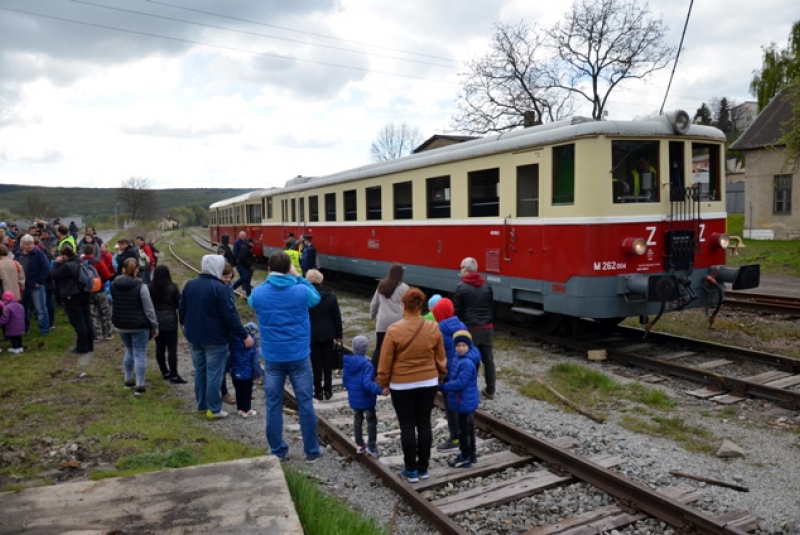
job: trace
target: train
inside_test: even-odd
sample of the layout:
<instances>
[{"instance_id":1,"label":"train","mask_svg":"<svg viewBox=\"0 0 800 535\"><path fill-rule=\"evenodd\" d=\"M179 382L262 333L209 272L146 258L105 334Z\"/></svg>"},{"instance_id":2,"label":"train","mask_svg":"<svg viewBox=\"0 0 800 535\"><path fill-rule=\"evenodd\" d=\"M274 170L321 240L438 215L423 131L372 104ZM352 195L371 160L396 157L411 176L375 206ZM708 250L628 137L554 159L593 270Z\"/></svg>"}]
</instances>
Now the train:
<instances>
[{"instance_id":1,"label":"train","mask_svg":"<svg viewBox=\"0 0 800 535\"><path fill-rule=\"evenodd\" d=\"M405 265L405 282L441 293L452 293L459 281L459 266L465 256L477 259L480 272L493 287L495 299L517 313L538 321L588 317L607 324L638 316L648 329L664 313L707 307L712 324L728 286L738 290L758 287L760 266L726 267L727 246L724 172L725 136L715 127L692 124L688 114L681 110L641 120L619 121L576 117L480 138L324 176L291 178L283 187L259 190L210 205L210 238L217 244L226 233L233 241L241 230L254 240L258 256L282 249L288 236L312 235L324 271L381 279L394 261ZM703 164L703 180L697 180L697 161Z\"/></svg>"}]
</instances>

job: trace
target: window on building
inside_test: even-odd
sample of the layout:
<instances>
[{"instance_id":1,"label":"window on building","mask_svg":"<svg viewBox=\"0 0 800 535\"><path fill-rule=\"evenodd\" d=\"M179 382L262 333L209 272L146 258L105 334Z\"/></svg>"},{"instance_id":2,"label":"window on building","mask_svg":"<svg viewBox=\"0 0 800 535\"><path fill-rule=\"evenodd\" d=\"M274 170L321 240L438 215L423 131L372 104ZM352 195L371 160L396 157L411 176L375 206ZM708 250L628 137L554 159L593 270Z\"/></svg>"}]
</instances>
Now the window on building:
<instances>
[{"instance_id":1,"label":"window on building","mask_svg":"<svg viewBox=\"0 0 800 535\"><path fill-rule=\"evenodd\" d=\"M435 177L426 179L427 201L427 216L429 219L436 218L449 218L451 214L451 201L450 176L445 176Z\"/></svg>"},{"instance_id":2,"label":"window on building","mask_svg":"<svg viewBox=\"0 0 800 535\"><path fill-rule=\"evenodd\" d=\"M325 221L336 221L337 217L336 212L336 193L329 193L325 195Z\"/></svg>"},{"instance_id":3,"label":"window on building","mask_svg":"<svg viewBox=\"0 0 800 535\"><path fill-rule=\"evenodd\" d=\"M720 186L721 182L720 149L720 145L714 144L692 143L692 182L693 186L703 200L721 200L721 195Z\"/></svg>"},{"instance_id":4,"label":"window on building","mask_svg":"<svg viewBox=\"0 0 800 535\"><path fill-rule=\"evenodd\" d=\"M413 215L412 204L412 182L397 183L393 185L394 207L394 219L412 219Z\"/></svg>"},{"instance_id":5,"label":"window on building","mask_svg":"<svg viewBox=\"0 0 800 535\"><path fill-rule=\"evenodd\" d=\"M539 213L539 168L538 164L532 164L517 167L517 217L538 217Z\"/></svg>"},{"instance_id":6,"label":"window on building","mask_svg":"<svg viewBox=\"0 0 800 535\"><path fill-rule=\"evenodd\" d=\"M791 215L792 181L792 175L776 175L774 178L774 214L787 215Z\"/></svg>"},{"instance_id":7,"label":"window on building","mask_svg":"<svg viewBox=\"0 0 800 535\"><path fill-rule=\"evenodd\" d=\"M493 168L484 170L469 172L468 177L469 201L469 217L490 217L499 215L499 168Z\"/></svg>"},{"instance_id":8,"label":"window on building","mask_svg":"<svg viewBox=\"0 0 800 535\"><path fill-rule=\"evenodd\" d=\"M309 197L309 222L318 222L319 220L318 200L318 196L314 195Z\"/></svg>"},{"instance_id":9,"label":"window on building","mask_svg":"<svg viewBox=\"0 0 800 535\"><path fill-rule=\"evenodd\" d=\"M659 142L632 140L618 140L612 142L612 187L613 203L629 203L660 202L660 184L664 182L658 174L659 164Z\"/></svg>"},{"instance_id":10,"label":"window on building","mask_svg":"<svg viewBox=\"0 0 800 535\"><path fill-rule=\"evenodd\" d=\"M344 221L353 221L357 220L357 203L356 190L348 190L344 192L343 196L344 202Z\"/></svg>"},{"instance_id":11,"label":"window on building","mask_svg":"<svg viewBox=\"0 0 800 535\"><path fill-rule=\"evenodd\" d=\"M381 201L381 186L366 188L367 218L367 220L380 220L382 216Z\"/></svg>"},{"instance_id":12,"label":"window on building","mask_svg":"<svg viewBox=\"0 0 800 535\"><path fill-rule=\"evenodd\" d=\"M575 144L559 146L553 148L552 205L565 205L574 204L575 161Z\"/></svg>"}]
</instances>

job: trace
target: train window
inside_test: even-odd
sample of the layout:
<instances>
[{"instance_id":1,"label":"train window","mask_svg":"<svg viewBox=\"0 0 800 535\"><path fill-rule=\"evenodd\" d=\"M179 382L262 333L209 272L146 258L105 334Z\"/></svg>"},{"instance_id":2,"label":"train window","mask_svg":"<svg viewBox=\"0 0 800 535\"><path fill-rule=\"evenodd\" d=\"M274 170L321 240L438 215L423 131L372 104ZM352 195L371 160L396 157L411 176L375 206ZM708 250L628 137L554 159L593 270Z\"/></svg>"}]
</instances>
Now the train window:
<instances>
[{"instance_id":1,"label":"train window","mask_svg":"<svg viewBox=\"0 0 800 535\"><path fill-rule=\"evenodd\" d=\"M261 205L252 204L248 206L248 224L256 224L261 223L261 219L262 209Z\"/></svg>"},{"instance_id":2,"label":"train window","mask_svg":"<svg viewBox=\"0 0 800 535\"><path fill-rule=\"evenodd\" d=\"M674 142L669 142L669 167L670 201L675 202L680 202L684 200L686 196L686 187L684 179L684 142Z\"/></svg>"},{"instance_id":3,"label":"train window","mask_svg":"<svg viewBox=\"0 0 800 535\"><path fill-rule=\"evenodd\" d=\"M553 161L552 204L557 205L574 204L575 162L575 144L567 144L569 145L558 146L553 148Z\"/></svg>"},{"instance_id":4,"label":"train window","mask_svg":"<svg viewBox=\"0 0 800 535\"><path fill-rule=\"evenodd\" d=\"M266 209L267 219L272 219L273 215L273 208L272 201L273 201L272 197L268 197L266 200Z\"/></svg>"},{"instance_id":5,"label":"train window","mask_svg":"<svg viewBox=\"0 0 800 535\"><path fill-rule=\"evenodd\" d=\"M344 192L344 221L353 221L357 220L357 205L356 190L348 190Z\"/></svg>"},{"instance_id":6,"label":"train window","mask_svg":"<svg viewBox=\"0 0 800 535\"><path fill-rule=\"evenodd\" d=\"M288 213L287 204L287 200L282 198L281 203L281 221L285 223L285 222L289 221L287 219Z\"/></svg>"},{"instance_id":7,"label":"train window","mask_svg":"<svg viewBox=\"0 0 800 535\"><path fill-rule=\"evenodd\" d=\"M716 145L699 143L692 143L692 182L693 186L703 200L720 200L720 146Z\"/></svg>"},{"instance_id":8,"label":"train window","mask_svg":"<svg viewBox=\"0 0 800 535\"><path fill-rule=\"evenodd\" d=\"M538 217L539 213L539 168L538 164L517 166L517 217Z\"/></svg>"},{"instance_id":9,"label":"train window","mask_svg":"<svg viewBox=\"0 0 800 535\"><path fill-rule=\"evenodd\" d=\"M318 200L318 196L309 196L309 221L314 222L318 222L319 220Z\"/></svg>"},{"instance_id":10,"label":"train window","mask_svg":"<svg viewBox=\"0 0 800 535\"><path fill-rule=\"evenodd\" d=\"M329 193L325 195L325 208L326 214L325 221L336 221L337 217L336 212L336 193Z\"/></svg>"},{"instance_id":11,"label":"train window","mask_svg":"<svg viewBox=\"0 0 800 535\"><path fill-rule=\"evenodd\" d=\"M367 218L367 220L380 220L382 212L381 207L381 186L366 188Z\"/></svg>"},{"instance_id":12,"label":"train window","mask_svg":"<svg viewBox=\"0 0 800 535\"><path fill-rule=\"evenodd\" d=\"M427 216L429 219L434 218L449 218L451 214L451 202L450 175L426 179L427 197Z\"/></svg>"},{"instance_id":13,"label":"train window","mask_svg":"<svg viewBox=\"0 0 800 535\"><path fill-rule=\"evenodd\" d=\"M490 217L499 215L499 168L495 168L478 171L468 172L469 206L469 217Z\"/></svg>"},{"instance_id":14,"label":"train window","mask_svg":"<svg viewBox=\"0 0 800 535\"><path fill-rule=\"evenodd\" d=\"M295 200L294 198L290 200L291 212L291 222L296 222L297 220L296 205L296 198Z\"/></svg>"},{"instance_id":15,"label":"train window","mask_svg":"<svg viewBox=\"0 0 800 535\"><path fill-rule=\"evenodd\" d=\"M305 199L300 197L299 202L299 220L302 222L306 221L305 220Z\"/></svg>"},{"instance_id":16,"label":"train window","mask_svg":"<svg viewBox=\"0 0 800 535\"><path fill-rule=\"evenodd\" d=\"M234 208L236 223L237 225L241 225L242 223L242 206Z\"/></svg>"},{"instance_id":17,"label":"train window","mask_svg":"<svg viewBox=\"0 0 800 535\"><path fill-rule=\"evenodd\" d=\"M407 182L397 183L393 185L394 206L394 219L412 219L413 215L412 204L412 182Z\"/></svg>"},{"instance_id":18,"label":"train window","mask_svg":"<svg viewBox=\"0 0 800 535\"><path fill-rule=\"evenodd\" d=\"M627 203L660 202L661 181L658 172L660 168L658 163L659 147L659 141L612 141L612 187L613 203Z\"/></svg>"}]
</instances>

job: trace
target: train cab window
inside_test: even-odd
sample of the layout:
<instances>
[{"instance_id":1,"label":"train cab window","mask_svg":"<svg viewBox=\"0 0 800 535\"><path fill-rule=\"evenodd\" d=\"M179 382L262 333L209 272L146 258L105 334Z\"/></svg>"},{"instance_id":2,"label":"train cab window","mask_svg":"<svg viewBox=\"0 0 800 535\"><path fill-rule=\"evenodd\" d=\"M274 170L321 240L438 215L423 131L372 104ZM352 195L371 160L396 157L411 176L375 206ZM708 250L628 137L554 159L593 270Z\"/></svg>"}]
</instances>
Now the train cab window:
<instances>
[{"instance_id":1,"label":"train cab window","mask_svg":"<svg viewBox=\"0 0 800 535\"><path fill-rule=\"evenodd\" d=\"M309 197L309 222L319 222L319 215L318 196L314 195Z\"/></svg>"},{"instance_id":2,"label":"train cab window","mask_svg":"<svg viewBox=\"0 0 800 535\"><path fill-rule=\"evenodd\" d=\"M381 186L366 188L367 216L367 220L380 220L382 212L381 207Z\"/></svg>"},{"instance_id":3,"label":"train cab window","mask_svg":"<svg viewBox=\"0 0 800 535\"><path fill-rule=\"evenodd\" d=\"M539 213L539 173L538 164L517 166L517 217L538 217Z\"/></svg>"},{"instance_id":4,"label":"train cab window","mask_svg":"<svg viewBox=\"0 0 800 535\"><path fill-rule=\"evenodd\" d=\"M282 198L281 203L281 221L284 222L288 222L287 217L288 213L287 206L287 200Z\"/></svg>"},{"instance_id":5,"label":"train cab window","mask_svg":"<svg viewBox=\"0 0 800 535\"><path fill-rule=\"evenodd\" d=\"M252 204L248 206L248 224L257 224L261 223L262 216L261 205Z\"/></svg>"},{"instance_id":6,"label":"train cab window","mask_svg":"<svg viewBox=\"0 0 800 535\"><path fill-rule=\"evenodd\" d=\"M612 141L612 187L613 203L636 203L659 202L662 181L658 171L660 169L658 160L659 150L659 141Z\"/></svg>"},{"instance_id":7,"label":"train cab window","mask_svg":"<svg viewBox=\"0 0 800 535\"><path fill-rule=\"evenodd\" d=\"M552 205L569 205L574 204L575 166L575 144L559 146L553 148Z\"/></svg>"},{"instance_id":8,"label":"train cab window","mask_svg":"<svg viewBox=\"0 0 800 535\"><path fill-rule=\"evenodd\" d=\"M290 200L291 212L291 222L295 222L297 221L296 204L296 198L295 200L294 198Z\"/></svg>"},{"instance_id":9,"label":"train cab window","mask_svg":"<svg viewBox=\"0 0 800 535\"><path fill-rule=\"evenodd\" d=\"M344 221L353 221L357 220L357 203L356 190L349 190L344 192Z\"/></svg>"},{"instance_id":10,"label":"train cab window","mask_svg":"<svg viewBox=\"0 0 800 535\"><path fill-rule=\"evenodd\" d=\"M272 219L273 215L273 208L272 201L273 201L272 197L268 197L267 199L266 197L266 213L267 219Z\"/></svg>"},{"instance_id":11,"label":"train cab window","mask_svg":"<svg viewBox=\"0 0 800 535\"><path fill-rule=\"evenodd\" d=\"M449 218L451 213L450 175L431 178L426 179L427 197L427 216L429 219L436 218Z\"/></svg>"},{"instance_id":12,"label":"train cab window","mask_svg":"<svg viewBox=\"0 0 800 535\"><path fill-rule=\"evenodd\" d=\"M412 204L412 182L407 182L397 183L393 185L394 206L394 219L412 219L413 215Z\"/></svg>"},{"instance_id":13,"label":"train cab window","mask_svg":"<svg viewBox=\"0 0 800 535\"><path fill-rule=\"evenodd\" d=\"M716 145L699 143L692 143L692 185L695 191L699 193L700 199L716 201L721 199L720 194L720 146Z\"/></svg>"},{"instance_id":14,"label":"train cab window","mask_svg":"<svg viewBox=\"0 0 800 535\"><path fill-rule=\"evenodd\" d=\"M299 221L301 222L305 222L305 199L300 197L299 202Z\"/></svg>"},{"instance_id":15,"label":"train cab window","mask_svg":"<svg viewBox=\"0 0 800 535\"><path fill-rule=\"evenodd\" d=\"M469 217L490 217L499 215L499 168L493 168L484 170L469 172L468 177L469 203Z\"/></svg>"},{"instance_id":16,"label":"train cab window","mask_svg":"<svg viewBox=\"0 0 800 535\"><path fill-rule=\"evenodd\" d=\"M336 221L337 217L336 212L336 193L329 193L325 195L325 221Z\"/></svg>"}]
</instances>

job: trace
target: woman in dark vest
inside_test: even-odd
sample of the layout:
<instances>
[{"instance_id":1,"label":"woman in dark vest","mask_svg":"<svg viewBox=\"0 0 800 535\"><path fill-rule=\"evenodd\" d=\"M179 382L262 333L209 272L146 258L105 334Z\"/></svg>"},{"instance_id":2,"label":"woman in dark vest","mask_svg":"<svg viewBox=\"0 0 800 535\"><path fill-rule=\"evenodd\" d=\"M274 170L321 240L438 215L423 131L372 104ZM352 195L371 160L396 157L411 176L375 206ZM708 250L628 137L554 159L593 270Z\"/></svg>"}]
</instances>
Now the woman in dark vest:
<instances>
[{"instance_id":1,"label":"woman in dark vest","mask_svg":"<svg viewBox=\"0 0 800 535\"><path fill-rule=\"evenodd\" d=\"M125 376L125 388L135 388L135 395L140 396L145 390L146 353L148 340L159 335L159 326L148 288L137 276L138 272L137 261L131 257L123 262L121 275L115 278L110 289L113 300L112 323L119 333L125 349L125 355L123 363Z\"/></svg>"},{"instance_id":2,"label":"woman in dark vest","mask_svg":"<svg viewBox=\"0 0 800 535\"><path fill-rule=\"evenodd\" d=\"M177 286L172 280L168 266L160 265L153 270L153 278L149 286L150 296L156 313L159 329L159 333L155 340L156 346L156 360L164 379L176 384L183 384L187 382L178 374L177 359L178 327L178 306L180 298L180 292Z\"/></svg>"}]
</instances>

